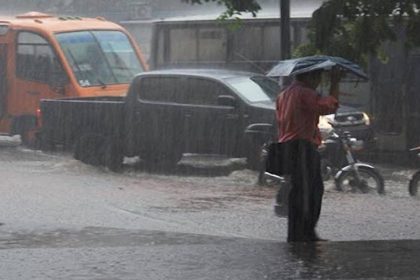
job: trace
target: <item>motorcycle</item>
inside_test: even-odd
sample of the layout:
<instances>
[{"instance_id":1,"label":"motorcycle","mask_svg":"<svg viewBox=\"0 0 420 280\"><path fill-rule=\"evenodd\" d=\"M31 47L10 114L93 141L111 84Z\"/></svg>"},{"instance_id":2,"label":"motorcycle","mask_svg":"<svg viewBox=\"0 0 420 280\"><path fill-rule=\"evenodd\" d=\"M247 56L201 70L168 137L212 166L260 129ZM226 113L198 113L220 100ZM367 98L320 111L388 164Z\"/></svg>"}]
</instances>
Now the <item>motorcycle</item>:
<instances>
[{"instance_id":1,"label":"motorcycle","mask_svg":"<svg viewBox=\"0 0 420 280\"><path fill-rule=\"evenodd\" d=\"M323 142L319 149L321 157L321 171L324 181L334 176L335 186L338 191L347 191L367 193L373 191L375 191L380 194L385 194L384 179L374 166L361 162L356 157L355 152L359 151L363 149L363 141L351 137L351 133L347 131L341 131L335 128Z\"/></svg>"},{"instance_id":2,"label":"motorcycle","mask_svg":"<svg viewBox=\"0 0 420 280\"><path fill-rule=\"evenodd\" d=\"M324 180L328 180L334 176L335 186L338 191L349 192L347 191L367 193L373 191L381 194L385 194L384 180L381 174L371 165L358 161L354 152L363 148L363 141L352 138L348 131L344 131L334 128L324 140L319 149L321 157L321 173ZM272 174L265 171L265 163L267 156L267 149L263 149L261 160L261 168L258 177L258 183L264 185L272 185L276 184L282 187L285 181L283 177ZM418 178L420 179L420 173Z\"/></svg>"},{"instance_id":3,"label":"motorcycle","mask_svg":"<svg viewBox=\"0 0 420 280\"><path fill-rule=\"evenodd\" d=\"M409 182L409 194L414 197L418 195L418 190L420 182L420 170L417 170L412 176ZM420 158L420 146L410 149L410 152L416 152L418 157Z\"/></svg>"}]
</instances>

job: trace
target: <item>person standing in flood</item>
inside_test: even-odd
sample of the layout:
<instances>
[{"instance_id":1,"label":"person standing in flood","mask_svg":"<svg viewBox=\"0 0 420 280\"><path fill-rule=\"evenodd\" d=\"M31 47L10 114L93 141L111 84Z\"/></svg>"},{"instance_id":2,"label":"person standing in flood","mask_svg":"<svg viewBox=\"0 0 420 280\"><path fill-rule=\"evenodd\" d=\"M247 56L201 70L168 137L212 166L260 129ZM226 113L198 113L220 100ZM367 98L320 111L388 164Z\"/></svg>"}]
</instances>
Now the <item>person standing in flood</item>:
<instances>
[{"instance_id":1,"label":"person standing in flood","mask_svg":"<svg viewBox=\"0 0 420 280\"><path fill-rule=\"evenodd\" d=\"M290 178L291 188L288 201L288 242L300 242L323 241L317 234L315 229L320 216L324 187L320 167L320 156L317 149L321 142L321 136L318 125L320 115L333 114L338 109L339 85L341 74L338 69L332 68L329 95L324 97L318 94L316 90L322 79L322 70L316 70L296 75L293 83L278 95L276 102L276 115L279 135L278 142L283 144L283 149L289 150Z\"/></svg>"}]
</instances>

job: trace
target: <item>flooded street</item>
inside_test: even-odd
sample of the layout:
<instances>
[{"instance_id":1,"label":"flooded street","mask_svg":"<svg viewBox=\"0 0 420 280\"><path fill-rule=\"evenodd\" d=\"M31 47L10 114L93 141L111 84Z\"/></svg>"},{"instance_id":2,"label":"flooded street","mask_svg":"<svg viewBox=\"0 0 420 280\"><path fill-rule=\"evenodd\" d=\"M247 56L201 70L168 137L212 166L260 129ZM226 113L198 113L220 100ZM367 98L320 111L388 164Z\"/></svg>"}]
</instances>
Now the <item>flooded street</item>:
<instances>
[{"instance_id":1,"label":"flooded street","mask_svg":"<svg viewBox=\"0 0 420 280\"><path fill-rule=\"evenodd\" d=\"M248 0L160 0L148 1L96 0L0 0L0 273L0 280L163 280L358 279L420 279L420 195L414 196L420 183L420 160L417 167L407 166L420 150L420 78L420 1ZM268 172L275 174L293 174L290 233L287 218L275 216L283 211L280 206L281 182L258 183L261 155L265 156ZM318 173L319 154L314 153L315 145L320 153L322 178L338 176L326 182L319 222L318 217L322 186Z\"/></svg>"},{"instance_id":2,"label":"flooded street","mask_svg":"<svg viewBox=\"0 0 420 280\"><path fill-rule=\"evenodd\" d=\"M175 232L284 241L286 237L286 219L273 216L273 205L276 188L256 186L256 173L244 168L239 160L196 158L192 157L184 159L179 168L168 175L146 172L138 167L128 166L121 174L113 173L104 168L99 168L83 164L62 153L44 153L18 147L0 149L0 176L2 176L0 209L3 214L0 221L5 224L0 228L3 234L19 231L44 231L60 229L75 229L87 227L99 227L129 229L158 230ZM349 193L342 193L335 190L332 181L327 181L322 213L318 228L320 235L332 240L420 239L420 201L409 196L407 188L409 177L415 170L382 165L378 167L385 177L386 195ZM191 167L196 162L195 169Z\"/></svg>"},{"instance_id":3,"label":"flooded street","mask_svg":"<svg viewBox=\"0 0 420 280\"><path fill-rule=\"evenodd\" d=\"M332 241L312 248L297 248L286 243L286 219L274 216L272 206L277 188L256 186L256 173L243 168L242 160L184 158L180 167L169 175L144 172L141 166L129 165L119 174L83 164L62 153L44 153L19 147L1 147L0 152L0 175L3 179L0 189L1 226L0 231L1 279L305 279L339 277L382 278L420 275L414 264L419 245L414 239L420 239L420 201L409 196L407 189L408 178L414 171L398 167L380 166L386 180L386 195L341 193L335 190L331 182L327 182L322 213L318 228L320 235ZM388 267L388 263L394 263L392 271ZM372 266L372 257L379 258ZM400 256L403 263L395 263Z\"/></svg>"}]
</instances>

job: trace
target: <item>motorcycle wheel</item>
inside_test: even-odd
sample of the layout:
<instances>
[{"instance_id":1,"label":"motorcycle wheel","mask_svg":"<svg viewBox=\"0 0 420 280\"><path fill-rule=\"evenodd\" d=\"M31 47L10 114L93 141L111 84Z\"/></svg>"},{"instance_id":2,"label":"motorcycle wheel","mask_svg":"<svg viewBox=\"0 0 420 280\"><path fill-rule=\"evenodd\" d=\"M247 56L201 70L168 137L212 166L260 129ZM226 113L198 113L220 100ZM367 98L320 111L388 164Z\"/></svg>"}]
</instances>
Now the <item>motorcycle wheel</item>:
<instances>
[{"instance_id":1,"label":"motorcycle wheel","mask_svg":"<svg viewBox=\"0 0 420 280\"><path fill-rule=\"evenodd\" d=\"M336 188L338 191L349 192L356 192L358 191L364 193L375 191L380 194L385 194L384 180L380 173L374 169L365 166L361 166L358 168L361 179L361 185L357 187L357 180L353 171L346 171L341 174L336 180Z\"/></svg>"},{"instance_id":2,"label":"motorcycle wheel","mask_svg":"<svg viewBox=\"0 0 420 280\"><path fill-rule=\"evenodd\" d=\"M418 194L418 190L420 182L420 171L417 171L412 177L409 183L409 194L412 196L417 196Z\"/></svg>"},{"instance_id":3,"label":"motorcycle wheel","mask_svg":"<svg viewBox=\"0 0 420 280\"><path fill-rule=\"evenodd\" d=\"M332 168L330 167L331 165L328 160L322 158L321 161L321 173L322 179L323 181L327 181L330 180L333 174Z\"/></svg>"}]
</instances>

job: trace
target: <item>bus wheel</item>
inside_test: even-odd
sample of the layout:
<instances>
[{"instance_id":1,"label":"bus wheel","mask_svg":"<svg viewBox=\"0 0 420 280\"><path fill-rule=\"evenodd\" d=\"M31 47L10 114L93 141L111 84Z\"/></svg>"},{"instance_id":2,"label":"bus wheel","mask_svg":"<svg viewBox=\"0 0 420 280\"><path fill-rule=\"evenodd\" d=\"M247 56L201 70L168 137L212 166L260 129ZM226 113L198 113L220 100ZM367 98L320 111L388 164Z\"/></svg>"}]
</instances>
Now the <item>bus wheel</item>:
<instances>
[{"instance_id":1,"label":"bus wheel","mask_svg":"<svg viewBox=\"0 0 420 280\"><path fill-rule=\"evenodd\" d=\"M12 120L11 129L12 134L14 135L19 134L21 139L21 144L25 146L30 148L34 148L36 143L36 133L37 129L36 124L36 119L34 116L30 115L25 115L17 117L16 117Z\"/></svg>"}]
</instances>

